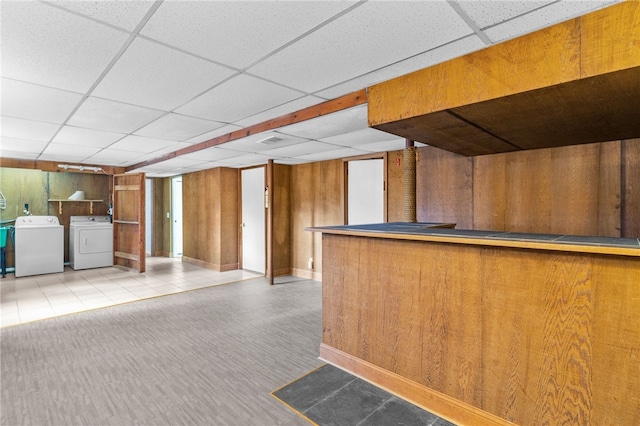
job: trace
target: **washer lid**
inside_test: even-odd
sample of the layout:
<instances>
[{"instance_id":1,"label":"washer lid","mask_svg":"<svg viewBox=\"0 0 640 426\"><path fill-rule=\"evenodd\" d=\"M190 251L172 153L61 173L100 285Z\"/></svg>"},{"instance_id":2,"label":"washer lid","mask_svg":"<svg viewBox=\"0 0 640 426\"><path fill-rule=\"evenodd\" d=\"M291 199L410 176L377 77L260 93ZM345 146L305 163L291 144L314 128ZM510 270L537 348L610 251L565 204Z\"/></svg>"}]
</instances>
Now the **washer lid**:
<instances>
[{"instance_id":1,"label":"washer lid","mask_svg":"<svg viewBox=\"0 0 640 426\"><path fill-rule=\"evenodd\" d=\"M55 216L21 216L16 219L15 223L15 227L18 228L34 226L40 227L47 226L60 226L59 219Z\"/></svg>"}]
</instances>

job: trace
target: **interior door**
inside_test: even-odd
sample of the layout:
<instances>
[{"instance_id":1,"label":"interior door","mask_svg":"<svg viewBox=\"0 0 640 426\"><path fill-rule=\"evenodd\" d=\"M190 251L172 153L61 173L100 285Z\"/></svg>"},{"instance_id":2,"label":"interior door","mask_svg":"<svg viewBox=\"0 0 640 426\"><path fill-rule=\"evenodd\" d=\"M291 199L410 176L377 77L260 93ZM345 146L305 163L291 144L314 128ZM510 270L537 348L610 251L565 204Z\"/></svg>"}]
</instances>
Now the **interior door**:
<instances>
[{"instance_id":1,"label":"interior door","mask_svg":"<svg viewBox=\"0 0 640 426\"><path fill-rule=\"evenodd\" d=\"M385 222L384 207L385 209L384 194L384 159L367 159L365 160L359 160L349 161L347 167L347 224L356 224L381 223Z\"/></svg>"},{"instance_id":2,"label":"interior door","mask_svg":"<svg viewBox=\"0 0 640 426\"><path fill-rule=\"evenodd\" d=\"M183 253L183 220L182 197L182 176L172 178L172 194L171 198L172 208L171 207L172 215L172 257L181 257Z\"/></svg>"},{"instance_id":3,"label":"interior door","mask_svg":"<svg viewBox=\"0 0 640 426\"><path fill-rule=\"evenodd\" d=\"M261 273L265 273L266 260L265 199L265 171L264 167L247 169L241 171L242 196L241 198L242 206L242 268Z\"/></svg>"}]
</instances>

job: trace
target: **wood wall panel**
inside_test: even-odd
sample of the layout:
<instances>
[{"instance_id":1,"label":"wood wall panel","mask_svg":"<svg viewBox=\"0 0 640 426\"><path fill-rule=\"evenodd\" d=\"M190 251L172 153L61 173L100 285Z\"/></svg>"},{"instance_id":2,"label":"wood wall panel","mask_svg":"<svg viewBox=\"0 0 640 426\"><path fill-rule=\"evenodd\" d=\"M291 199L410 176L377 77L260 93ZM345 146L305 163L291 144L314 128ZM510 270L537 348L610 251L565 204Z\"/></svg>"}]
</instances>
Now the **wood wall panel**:
<instances>
[{"instance_id":1,"label":"wood wall panel","mask_svg":"<svg viewBox=\"0 0 640 426\"><path fill-rule=\"evenodd\" d=\"M151 252L152 256L158 256L171 257L171 218L166 215L171 212L171 178L153 178L153 226L152 245Z\"/></svg>"},{"instance_id":2,"label":"wood wall panel","mask_svg":"<svg viewBox=\"0 0 640 426\"><path fill-rule=\"evenodd\" d=\"M238 268L238 170L229 168L216 168L183 175L183 260L205 267L221 271Z\"/></svg>"},{"instance_id":3,"label":"wood wall panel","mask_svg":"<svg viewBox=\"0 0 640 426\"><path fill-rule=\"evenodd\" d=\"M503 154L480 156L474 158L473 194L473 229L503 231L507 229L506 219L507 215L507 186L508 182L507 175L507 156Z\"/></svg>"},{"instance_id":4,"label":"wood wall panel","mask_svg":"<svg viewBox=\"0 0 640 426\"><path fill-rule=\"evenodd\" d=\"M404 211L404 167L403 150L388 152L387 165L387 222L400 222L405 220ZM415 161L419 162L418 155Z\"/></svg>"},{"instance_id":5,"label":"wood wall panel","mask_svg":"<svg viewBox=\"0 0 640 426\"><path fill-rule=\"evenodd\" d=\"M319 278L322 271L322 247L321 238L313 233L305 231L306 226L339 225L344 223L344 207L343 166L342 160L322 161L293 166L291 172L291 236L293 245L292 252L292 266L294 274L302 276ZM314 270L308 268L309 258L314 259Z\"/></svg>"},{"instance_id":6,"label":"wood wall panel","mask_svg":"<svg viewBox=\"0 0 640 426\"><path fill-rule=\"evenodd\" d=\"M389 372L387 376L406 390L409 381L445 395L440 402L450 397L493 415L521 425L554 424L638 424L640 420L640 332L640 263L632 257L500 247L492 247L324 234L326 259L323 280L323 346L336 349L354 357L343 367L353 371L359 360ZM415 392L406 394L400 391L400 395L413 399Z\"/></svg>"},{"instance_id":7,"label":"wood wall panel","mask_svg":"<svg viewBox=\"0 0 640 426\"><path fill-rule=\"evenodd\" d=\"M114 264L135 269L142 274L146 269L146 225L145 204L146 181L144 172L133 174L122 174L113 176L113 215L114 249Z\"/></svg>"},{"instance_id":8,"label":"wood wall panel","mask_svg":"<svg viewBox=\"0 0 640 426\"><path fill-rule=\"evenodd\" d=\"M274 164L273 187L272 193L273 223L273 275L276 276L292 274L292 257L291 222L290 218L291 214L291 166L279 164Z\"/></svg>"},{"instance_id":9,"label":"wood wall panel","mask_svg":"<svg viewBox=\"0 0 640 426\"><path fill-rule=\"evenodd\" d=\"M419 160L416 165L416 196L417 216L418 222L455 222L458 229L469 229L473 227L473 159L454 154L432 147L418 148Z\"/></svg>"},{"instance_id":10,"label":"wood wall panel","mask_svg":"<svg viewBox=\"0 0 640 426\"><path fill-rule=\"evenodd\" d=\"M623 189L624 193L623 200L624 201L621 227L623 228L622 236L627 237L636 238L640 237L640 139L634 139L632 140L627 140L623 142L623 175L622 180L624 184Z\"/></svg>"}]
</instances>

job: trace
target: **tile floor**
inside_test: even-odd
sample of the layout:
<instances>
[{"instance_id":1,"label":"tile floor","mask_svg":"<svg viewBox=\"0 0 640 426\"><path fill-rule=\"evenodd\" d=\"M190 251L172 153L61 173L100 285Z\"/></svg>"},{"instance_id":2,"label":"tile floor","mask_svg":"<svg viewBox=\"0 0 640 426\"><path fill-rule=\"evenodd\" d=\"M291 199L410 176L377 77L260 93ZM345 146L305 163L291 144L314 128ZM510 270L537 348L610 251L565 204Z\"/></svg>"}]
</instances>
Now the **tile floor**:
<instances>
[{"instance_id":1,"label":"tile floor","mask_svg":"<svg viewBox=\"0 0 640 426\"><path fill-rule=\"evenodd\" d=\"M240 270L219 272L184 263L175 258L157 257L149 257L146 264L146 272L141 274L135 271L118 266L75 271L66 266L63 273L50 274L16 278L11 272L0 281L0 309L1 315L0 326L4 327L128 302L259 277L263 275L248 271Z\"/></svg>"}]
</instances>

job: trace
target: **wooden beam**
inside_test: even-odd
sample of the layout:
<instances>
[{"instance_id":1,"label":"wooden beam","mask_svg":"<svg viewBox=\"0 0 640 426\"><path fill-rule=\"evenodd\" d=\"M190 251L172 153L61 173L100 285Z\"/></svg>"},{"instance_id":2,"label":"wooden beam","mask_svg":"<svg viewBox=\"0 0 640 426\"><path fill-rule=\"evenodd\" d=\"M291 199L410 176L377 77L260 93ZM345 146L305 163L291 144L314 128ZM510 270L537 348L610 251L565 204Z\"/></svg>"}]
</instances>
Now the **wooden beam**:
<instances>
[{"instance_id":1,"label":"wooden beam","mask_svg":"<svg viewBox=\"0 0 640 426\"><path fill-rule=\"evenodd\" d=\"M367 103L367 95L366 88L335 99L311 106L295 112L291 113L269 120L223 135L208 140L182 149L151 160L135 164L126 168L127 172L181 156L219 145L256 134L326 115L360 105Z\"/></svg>"},{"instance_id":2,"label":"wooden beam","mask_svg":"<svg viewBox=\"0 0 640 426\"><path fill-rule=\"evenodd\" d=\"M640 43L640 2L629 0L553 26L371 87L368 91L369 125L377 129L464 155L477 155L617 140L640 137L640 114L637 106L640 101L640 57L637 47Z\"/></svg>"},{"instance_id":3,"label":"wooden beam","mask_svg":"<svg viewBox=\"0 0 640 426\"><path fill-rule=\"evenodd\" d=\"M74 164L76 165L85 167L87 170L70 169L66 170L59 168L58 165L62 163L66 164L70 162L33 160L17 159L14 158L0 157L0 167L13 168L29 169L53 172L61 172L93 174L97 173L90 169L95 167L99 167L108 175L121 174L125 172L125 168L121 167L87 164Z\"/></svg>"}]
</instances>

